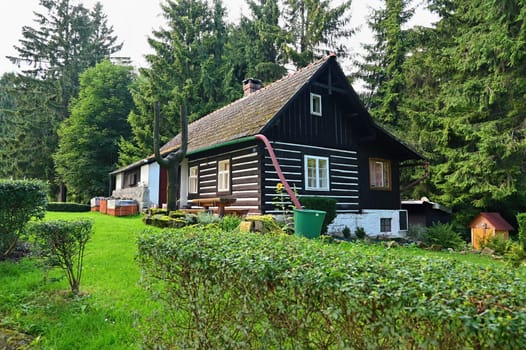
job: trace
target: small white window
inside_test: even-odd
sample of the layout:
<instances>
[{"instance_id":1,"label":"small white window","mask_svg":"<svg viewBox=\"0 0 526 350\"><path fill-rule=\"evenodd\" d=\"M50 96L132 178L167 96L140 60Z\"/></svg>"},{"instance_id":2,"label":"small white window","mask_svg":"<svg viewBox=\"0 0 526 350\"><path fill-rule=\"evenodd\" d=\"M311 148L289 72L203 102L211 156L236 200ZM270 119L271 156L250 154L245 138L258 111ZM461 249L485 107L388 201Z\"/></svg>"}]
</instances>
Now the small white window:
<instances>
[{"instance_id":1,"label":"small white window","mask_svg":"<svg viewBox=\"0 0 526 350\"><path fill-rule=\"evenodd\" d=\"M198 166L194 166L189 168L189 187L188 191L193 194L198 193Z\"/></svg>"},{"instance_id":2,"label":"small white window","mask_svg":"<svg viewBox=\"0 0 526 350\"><path fill-rule=\"evenodd\" d=\"M322 116L322 99L321 95L312 93L310 95L310 111L312 115L321 116Z\"/></svg>"},{"instance_id":3,"label":"small white window","mask_svg":"<svg viewBox=\"0 0 526 350\"><path fill-rule=\"evenodd\" d=\"M218 162L218 180L217 184L218 192L225 192L230 190L230 161L228 160L223 160Z\"/></svg>"},{"instance_id":4,"label":"small white window","mask_svg":"<svg viewBox=\"0 0 526 350\"><path fill-rule=\"evenodd\" d=\"M306 190L329 191L329 163L328 158L324 157L311 156L307 155L305 157L305 185Z\"/></svg>"}]
</instances>

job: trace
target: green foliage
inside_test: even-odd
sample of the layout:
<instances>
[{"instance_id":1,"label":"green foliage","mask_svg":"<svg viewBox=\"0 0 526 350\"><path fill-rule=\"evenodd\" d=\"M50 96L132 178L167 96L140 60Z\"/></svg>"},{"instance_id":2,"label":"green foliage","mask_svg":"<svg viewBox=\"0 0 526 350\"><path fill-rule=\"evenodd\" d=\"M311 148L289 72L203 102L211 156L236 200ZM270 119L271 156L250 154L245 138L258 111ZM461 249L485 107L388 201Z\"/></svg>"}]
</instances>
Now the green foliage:
<instances>
[{"instance_id":1,"label":"green foliage","mask_svg":"<svg viewBox=\"0 0 526 350\"><path fill-rule=\"evenodd\" d=\"M526 250L526 213L520 213L515 217L517 218L518 228L518 235L519 243L521 244L522 248Z\"/></svg>"},{"instance_id":2,"label":"green foliage","mask_svg":"<svg viewBox=\"0 0 526 350\"><path fill-rule=\"evenodd\" d=\"M513 267L517 267L521 266L526 259L526 251L523 247L523 246L518 243L514 242L513 241L509 247L509 248L504 256L507 262L508 261Z\"/></svg>"},{"instance_id":3,"label":"green foliage","mask_svg":"<svg viewBox=\"0 0 526 350\"><path fill-rule=\"evenodd\" d=\"M424 235L425 241L428 244L437 247L441 249L448 248L457 249L461 249L465 244L461 237L461 235L454 230L452 224L437 223L433 223L432 226L427 228Z\"/></svg>"},{"instance_id":4,"label":"green foliage","mask_svg":"<svg viewBox=\"0 0 526 350\"><path fill-rule=\"evenodd\" d=\"M130 137L130 128L127 122L127 117L133 106L133 102L129 89L133 81L132 67L114 65L108 61L104 61L91 68L87 69L80 77L80 90L78 98L74 99L71 104L71 116L63 122L58 132L59 138L58 149L54 156L57 173L68 188L68 197L74 201L87 202L92 197L106 193L108 188L108 173L115 169L118 159L118 141L121 137L126 139Z\"/></svg>"},{"instance_id":5,"label":"green foliage","mask_svg":"<svg viewBox=\"0 0 526 350\"><path fill-rule=\"evenodd\" d=\"M502 256L509 252L513 243L510 239L506 239L501 235L496 235L492 237L488 237L488 238L483 246L492 249L497 255Z\"/></svg>"},{"instance_id":6,"label":"green foliage","mask_svg":"<svg viewBox=\"0 0 526 350\"><path fill-rule=\"evenodd\" d=\"M184 103L188 108L188 117L190 122L243 95L240 82L243 77L235 78L233 61L225 59L230 53L225 49L228 32L225 22L225 9L220 1L210 5L206 0L190 1L171 1L161 4L163 15L166 21L163 27L154 31L148 41L154 53L145 56L150 68L142 69L137 87L132 93L136 108L129 116L128 120L132 129L133 136L130 142L122 141L120 149L122 158L133 159L138 153L141 158L146 154L153 154L152 121L152 104L157 101L162 106L160 118L160 143L164 144L180 132L181 107Z\"/></svg>"},{"instance_id":7,"label":"green foliage","mask_svg":"<svg viewBox=\"0 0 526 350\"><path fill-rule=\"evenodd\" d=\"M246 221L253 221L255 226L260 226L255 228L256 231L265 234L281 234L286 233L287 227L283 227L278 223L273 215L253 215L245 218Z\"/></svg>"},{"instance_id":8,"label":"green foliage","mask_svg":"<svg viewBox=\"0 0 526 350\"><path fill-rule=\"evenodd\" d=\"M322 227L321 233L326 233L329 225L331 224L336 217L336 212L337 202L334 198L318 197L307 197L301 196L299 200L302 206L306 209L310 209L324 211L326 212L326 214Z\"/></svg>"},{"instance_id":9,"label":"green foliage","mask_svg":"<svg viewBox=\"0 0 526 350\"><path fill-rule=\"evenodd\" d=\"M69 202L48 202L46 208L47 211L56 212L87 212L91 210L90 205L86 204L75 203Z\"/></svg>"},{"instance_id":10,"label":"green foliage","mask_svg":"<svg viewBox=\"0 0 526 350\"><path fill-rule=\"evenodd\" d=\"M441 16L434 28L413 30L411 37L412 47L404 65L406 88L400 110L403 114L404 124L399 130L412 140L431 162L430 177L424 189L439 201L457 212L465 212L473 209L504 212L509 217L524 208L526 188L525 168L526 140L524 129L525 106L521 101L526 91L526 79L524 73L526 58L521 47L526 26L521 19L523 6L519 2L513 1L503 3L489 0L479 0L469 1L454 0L450 1L430 1L430 8Z\"/></svg>"},{"instance_id":11,"label":"green foliage","mask_svg":"<svg viewBox=\"0 0 526 350\"><path fill-rule=\"evenodd\" d=\"M252 235L193 228L159 233L145 232L139 238L137 260L143 269L145 286L162 304L162 309L154 314L149 328L144 330L144 345L168 348L267 348L271 349L342 348L452 348L456 349L476 346L482 348L522 348L526 346L523 329L526 325L524 283L511 269L479 268L458 261L404 256L398 248L371 251L362 244L326 244L285 235Z\"/></svg>"},{"instance_id":12,"label":"green foliage","mask_svg":"<svg viewBox=\"0 0 526 350\"><path fill-rule=\"evenodd\" d=\"M347 239L350 239L351 237L351 231L349 227L347 226L346 225L342 231L343 237Z\"/></svg>"},{"instance_id":13,"label":"green foliage","mask_svg":"<svg viewBox=\"0 0 526 350\"><path fill-rule=\"evenodd\" d=\"M221 222L221 226L222 230L227 231L232 231L236 230L239 226L242 220L239 216L233 215L227 215L222 218Z\"/></svg>"},{"instance_id":14,"label":"green foliage","mask_svg":"<svg viewBox=\"0 0 526 350\"><path fill-rule=\"evenodd\" d=\"M402 28L413 16L415 10L410 8L410 2L406 0L384 0L384 6L373 10L368 21L368 25L373 32L375 37L374 43L363 44L366 53L362 57L363 63L358 64L360 70L354 75L358 78L362 79L365 83L367 91L364 95L364 102L376 120L389 125L397 125L399 121L401 100L405 82L403 76L403 64L410 45L408 38L408 32Z\"/></svg>"},{"instance_id":15,"label":"green foliage","mask_svg":"<svg viewBox=\"0 0 526 350\"><path fill-rule=\"evenodd\" d=\"M92 222L88 220L67 221L63 220L56 220L33 223L30 228L32 234L39 249L41 256L45 258L47 263L51 266L57 266L61 268L66 276L73 294L78 296L83 269L83 263L85 247L92 234Z\"/></svg>"},{"instance_id":16,"label":"green foliage","mask_svg":"<svg viewBox=\"0 0 526 350\"><path fill-rule=\"evenodd\" d=\"M285 29L290 39L289 45L286 48L286 53L291 60L298 68L305 66L327 50L331 50L342 55L346 55L345 47L339 39L345 38L351 35L352 32L348 25L350 21L350 11L351 1L344 1L339 5L332 7L330 1L322 0L287 0L283 2L283 19L285 23Z\"/></svg>"},{"instance_id":17,"label":"green foliage","mask_svg":"<svg viewBox=\"0 0 526 350\"><path fill-rule=\"evenodd\" d=\"M214 224L219 224L221 220L219 217L211 213L205 212L199 212L197 216L197 220L198 224L205 226L207 225Z\"/></svg>"},{"instance_id":18,"label":"green foliage","mask_svg":"<svg viewBox=\"0 0 526 350\"><path fill-rule=\"evenodd\" d=\"M41 11L34 11L34 26L26 25L22 26L22 37L16 46L17 56L8 58L21 69L21 73L14 78L10 93L16 108L10 111L9 134L0 134L0 159L5 159L9 166L10 176L18 179L27 178L36 178L48 181L53 186L49 189L56 194L58 185L52 156L58 148L57 130L61 124L70 114L69 103L77 96L79 88L79 75L87 68L92 66L120 50L122 45L115 44L117 38L113 36L113 31L102 11L102 5L98 4L91 10L67 0L54 1L40 0Z\"/></svg>"},{"instance_id":19,"label":"green foliage","mask_svg":"<svg viewBox=\"0 0 526 350\"><path fill-rule=\"evenodd\" d=\"M365 229L362 227L357 227L354 233L356 238L362 240L366 238L367 237Z\"/></svg>"},{"instance_id":20,"label":"green foliage","mask_svg":"<svg viewBox=\"0 0 526 350\"><path fill-rule=\"evenodd\" d=\"M18 240L24 231L26 224L31 218L41 219L44 217L47 200L46 192L48 188L46 184L37 180L0 180L0 258L8 256L16 246Z\"/></svg>"}]
</instances>

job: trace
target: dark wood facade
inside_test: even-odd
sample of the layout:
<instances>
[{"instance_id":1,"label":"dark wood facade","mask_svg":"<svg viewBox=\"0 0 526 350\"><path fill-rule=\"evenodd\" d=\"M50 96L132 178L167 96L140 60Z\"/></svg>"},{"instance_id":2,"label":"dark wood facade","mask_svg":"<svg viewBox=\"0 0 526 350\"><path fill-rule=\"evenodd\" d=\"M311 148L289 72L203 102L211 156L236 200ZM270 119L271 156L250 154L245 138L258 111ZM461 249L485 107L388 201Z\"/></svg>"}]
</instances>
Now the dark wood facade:
<instances>
[{"instance_id":1,"label":"dark wood facade","mask_svg":"<svg viewBox=\"0 0 526 350\"><path fill-rule=\"evenodd\" d=\"M270 141L287 182L302 196L322 196L337 199L337 213L358 213L362 209L400 209L399 174L399 161L408 158L406 149L400 154L401 147L397 141L374 124L349 84L339 65L331 61L316 73L311 81L305 84L265 126L261 131ZM227 195L237 198L236 207L248 209L252 212L269 213L279 213L276 196L276 186L280 181L273 166L268 152L261 142L250 145L220 147L189 159L189 167L199 165L199 190L197 194L189 194L189 199L200 197L212 197ZM305 161L306 156L321 157L328 160L329 174L329 187L324 191L306 190ZM384 159L390 162L390 188L386 190L371 189L368 161L373 158ZM221 194L217 189L217 164L222 159L231 159L231 191ZM319 95L321 103L321 116L311 113L311 94ZM283 204L292 205L288 198Z\"/></svg>"},{"instance_id":2,"label":"dark wood facade","mask_svg":"<svg viewBox=\"0 0 526 350\"><path fill-rule=\"evenodd\" d=\"M357 213L364 209L400 209L399 176L399 161L422 158L374 123L351 86L333 55L322 59L261 89L199 119L189 125L188 168L194 175L181 181L188 181L189 187L188 199L224 197L237 198L232 207L247 210L252 213L276 213L276 186L280 181L263 142L255 140L255 135L262 134L270 140L287 182L302 196L322 196L337 199L337 213ZM388 186L371 185L371 160L377 163L385 162L388 174L381 171L380 175L388 177ZM161 148L162 155L177 150L181 145L181 135L177 135ZM224 166L228 159L228 186L224 182ZM312 186L313 177L318 185Z\"/></svg>"},{"instance_id":3,"label":"dark wood facade","mask_svg":"<svg viewBox=\"0 0 526 350\"><path fill-rule=\"evenodd\" d=\"M295 188L299 196L321 196L335 198L338 204L337 211L341 213L358 212L360 208L358 177L359 176L357 155L355 151L333 149L317 146L296 144L281 142L271 142L272 146L284 175L291 187ZM307 190L305 184L305 156L323 157L329 160L329 189L325 191ZM263 208L264 213L277 213L281 212L276 206L276 186L280 181L274 168L267 150L265 149L264 161L262 166L264 177L262 191L265 200ZM290 199L284 204L291 205Z\"/></svg>"},{"instance_id":4,"label":"dark wood facade","mask_svg":"<svg viewBox=\"0 0 526 350\"><path fill-rule=\"evenodd\" d=\"M189 168L198 166L198 193L188 193L188 199L220 197L232 197L237 199L232 208L238 209L245 209L253 213L261 213L261 199L260 186L261 182L260 161L260 153L259 148L256 143L244 143L237 145L233 145L212 150L190 156L188 164ZM224 160L229 160L230 167L229 186L229 191L218 191L218 166L219 162Z\"/></svg>"}]
</instances>

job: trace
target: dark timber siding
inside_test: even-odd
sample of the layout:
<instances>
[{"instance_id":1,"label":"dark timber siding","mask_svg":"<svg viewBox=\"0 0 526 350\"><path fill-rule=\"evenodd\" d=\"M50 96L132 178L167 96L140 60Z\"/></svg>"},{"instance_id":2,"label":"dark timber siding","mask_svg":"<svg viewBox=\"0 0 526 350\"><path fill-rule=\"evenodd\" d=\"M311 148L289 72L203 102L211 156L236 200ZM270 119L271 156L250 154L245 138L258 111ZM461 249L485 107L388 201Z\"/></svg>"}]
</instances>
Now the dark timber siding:
<instances>
[{"instance_id":1,"label":"dark timber siding","mask_svg":"<svg viewBox=\"0 0 526 350\"><path fill-rule=\"evenodd\" d=\"M343 99L342 95L332 94L328 94L326 89L314 85L305 89L280 113L279 117L272 121L265 133L270 140L277 141L291 142L303 144L311 144L326 147L342 149L353 149L357 148L353 144L352 129L350 113L346 113L342 107ZM310 92L322 95L322 116L310 115Z\"/></svg>"},{"instance_id":2,"label":"dark timber siding","mask_svg":"<svg viewBox=\"0 0 526 350\"><path fill-rule=\"evenodd\" d=\"M290 186L295 188L299 195L310 196L322 196L334 198L338 203L337 209L339 213L357 212L359 208L359 176L357 155L355 151L334 149L322 147L281 142L271 142L284 175ZM329 191L305 191L304 159L305 155L329 158ZM280 213L279 207L282 201L276 199L276 186L280 181L265 147L262 167L264 176L262 193L264 197L264 213ZM286 207L292 206L290 200L285 196L283 202Z\"/></svg>"},{"instance_id":3,"label":"dark timber siding","mask_svg":"<svg viewBox=\"0 0 526 350\"><path fill-rule=\"evenodd\" d=\"M400 192L399 165L387 147L370 142L362 144L360 148L360 163L359 165L363 175L360 180L362 200L361 203L363 209L400 209L401 205L400 200ZM387 159L391 160L391 180L392 182L390 191L382 190L374 190L370 188L369 169L369 158L374 158Z\"/></svg>"},{"instance_id":4,"label":"dark timber siding","mask_svg":"<svg viewBox=\"0 0 526 350\"><path fill-rule=\"evenodd\" d=\"M259 191L260 187L260 175L259 166L260 160L257 146L245 146L239 149L224 150L223 152L204 157L200 157L189 160L189 167L198 166L198 194L189 194L188 199L226 196L233 197L238 200L230 208L237 209L245 209L257 214L261 210L260 206L261 198ZM217 191L218 166L218 161L230 159L230 191L227 193Z\"/></svg>"}]
</instances>

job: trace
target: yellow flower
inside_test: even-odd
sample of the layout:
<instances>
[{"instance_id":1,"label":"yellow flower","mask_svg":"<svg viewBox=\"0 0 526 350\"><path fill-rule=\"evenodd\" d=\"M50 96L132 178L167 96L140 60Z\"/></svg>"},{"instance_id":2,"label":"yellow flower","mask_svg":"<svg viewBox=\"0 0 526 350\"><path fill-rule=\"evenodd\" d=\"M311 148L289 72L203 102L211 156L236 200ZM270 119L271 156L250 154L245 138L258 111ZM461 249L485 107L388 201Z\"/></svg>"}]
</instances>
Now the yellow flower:
<instances>
[{"instance_id":1,"label":"yellow flower","mask_svg":"<svg viewBox=\"0 0 526 350\"><path fill-rule=\"evenodd\" d=\"M281 183L277 183L276 187L276 191L281 192L283 189L283 184Z\"/></svg>"}]
</instances>

